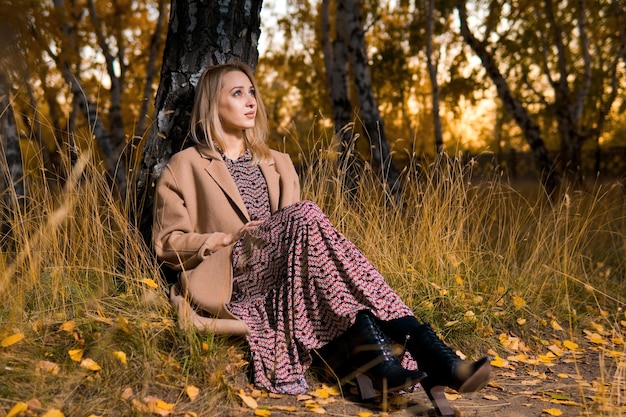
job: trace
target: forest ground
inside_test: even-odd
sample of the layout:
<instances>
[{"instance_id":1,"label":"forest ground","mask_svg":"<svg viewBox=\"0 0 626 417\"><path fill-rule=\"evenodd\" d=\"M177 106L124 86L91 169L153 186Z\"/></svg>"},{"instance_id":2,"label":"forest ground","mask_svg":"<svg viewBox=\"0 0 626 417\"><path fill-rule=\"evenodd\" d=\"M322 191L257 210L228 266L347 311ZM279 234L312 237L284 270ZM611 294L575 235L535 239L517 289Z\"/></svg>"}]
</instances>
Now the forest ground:
<instances>
[{"instance_id":1,"label":"forest ground","mask_svg":"<svg viewBox=\"0 0 626 417\"><path fill-rule=\"evenodd\" d=\"M545 353L516 352L507 359L497 356L493 362L492 380L481 392L460 395L451 389L446 393L457 417L495 416L500 417L564 416L619 416L626 410L623 404L624 388L624 352L607 350L593 335L598 333L588 332L576 341L576 348L570 351L554 337L546 336ZM359 402L355 389L342 395L330 386L313 381L310 394L298 397L292 396L269 396L258 391L249 385L239 393L243 401L241 407L223 411L226 417L241 417L255 415L286 416L303 415L324 415L342 417L352 416L363 417L407 417L412 416L433 417L438 415L423 390L419 388L414 391L388 399L388 408L383 410L381 399L370 403ZM253 410L247 402L251 397L259 406ZM612 374L607 375L608 368Z\"/></svg>"}]
</instances>

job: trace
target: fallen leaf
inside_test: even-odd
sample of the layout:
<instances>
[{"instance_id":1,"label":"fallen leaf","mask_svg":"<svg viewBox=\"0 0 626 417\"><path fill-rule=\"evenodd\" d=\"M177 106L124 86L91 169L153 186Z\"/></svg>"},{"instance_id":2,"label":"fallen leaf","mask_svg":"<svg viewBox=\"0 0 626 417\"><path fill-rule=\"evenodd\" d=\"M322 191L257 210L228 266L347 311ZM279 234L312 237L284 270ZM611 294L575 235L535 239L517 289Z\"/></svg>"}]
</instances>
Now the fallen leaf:
<instances>
[{"instance_id":1,"label":"fallen leaf","mask_svg":"<svg viewBox=\"0 0 626 417\"><path fill-rule=\"evenodd\" d=\"M563 346L570 350L574 351L578 349L579 347L579 345L574 342L570 340L566 340L563 342Z\"/></svg>"},{"instance_id":2,"label":"fallen leaf","mask_svg":"<svg viewBox=\"0 0 626 417\"><path fill-rule=\"evenodd\" d=\"M49 373L53 375L57 375L59 373L60 369L59 365L53 362L47 361L43 361L43 360L38 363L36 370L38 372L42 372Z\"/></svg>"},{"instance_id":3,"label":"fallen leaf","mask_svg":"<svg viewBox=\"0 0 626 417\"><path fill-rule=\"evenodd\" d=\"M118 324L123 331L128 334L132 334L132 331L128 325L128 322L123 316L119 315L117 320Z\"/></svg>"},{"instance_id":4,"label":"fallen leaf","mask_svg":"<svg viewBox=\"0 0 626 417\"><path fill-rule=\"evenodd\" d=\"M158 284L153 279L147 278L145 278L140 281L142 282L148 286L150 288L154 288L152 289L158 288Z\"/></svg>"},{"instance_id":5,"label":"fallen leaf","mask_svg":"<svg viewBox=\"0 0 626 417\"><path fill-rule=\"evenodd\" d=\"M325 399L329 397L329 393L326 389L322 388L320 388L311 393L311 395L315 397Z\"/></svg>"},{"instance_id":6,"label":"fallen leaf","mask_svg":"<svg viewBox=\"0 0 626 417\"><path fill-rule=\"evenodd\" d=\"M24 338L24 334L20 333L16 333L12 335L4 338L0 343L1 347L7 347L17 343L23 339Z\"/></svg>"},{"instance_id":7,"label":"fallen leaf","mask_svg":"<svg viewBox=\"0 0 626 417\"><path fill-rule=\"evenodd\" d=\"M191 401L195 400L195 399L198 395L200 391L197 387L193 385L188 385L185 390L188 397L189 397Z\"/></svg>"},{"instance_id":8,"label":"fallen leaf","mask_svg":"<svg viewBox=\"0 0 626 417\"><path fill-rule=\"evenodd\" d=\"M157 397L150 396L143 399L146 404L149 412L162 416L167 416L171 413L174 408L175 404L171 404L166 402L162 400Z\"/></svg>"},{"instance_id":9,"label":"fallen leaf","mask_svg":"<svg viewBox=\"0 0 626 417\"><path fill-rule=\"evenodd\" d=\"M513 302L514 308L518 310L526 306L526 302L523 298L518 296L514 296L513 298Z\"/></svg>"},{"instance_id":10,"label":"fallen leaf","mask_svg":"<svg viewBox=\"0 0 626 417\"><path fill-rule=\"evenodd\" d=\"M564 330L556 320L552 320L551 325L552 328L556 331L562 331Z\"/></svg>"},{"instance_id":11,"label":"fallen leaf","mask_svg":"<svg viewBox=\"0 0 626 417\"><path fill-rule=\"evenodd\" d=\"M247 406L252 409L254 409L258 408L258 404L256 400L253 398L243 393L243 389L241 392L237 394L242 400L246 406Z\"/></svg>"},{"instance_id":12,"label":"fallen leaf","mask_svg":"<svg viewBox=\"0 0 626 417\"><path fill-rule=\"evenodd\" d=\"M359 417L371 417L373 414L370 412L360 412L356 415Z\"/></svg>"},{"instance_id":13,"label":"fallen leaf","mask_svg":"<svg viewBox=\"0 0 626 417\"><path fill-rule=\"evenodd\" d=\"M520 325L522 325L526 324L527 320L524 318L519 318L515 321Z\"/></svg>"},{"instance_id":14,"label":"fallen leaf","mask_svg":"<svg viewBox=\"0 0 626 417\"><path fill-rule=\"evenodd\" d=\"M293 406L271 406L270 409L274 410L290 412L295 412L297 411L297 407Z\"/></svg>"},{"instance_id":15,"label":"fallen leaf","mask_svg":"<svg viewBox=\"0 0 626 417\"><path fill-rule=\"evenodd\" d=\"M97 371L101 370L101 366L96 362L92 359L88 358L84 358L80 363L81 367L85 368L85 369L93 371Z\"/></svg>"},{"instance_id":16,"label":"fallen leaf","mask_svg":"<svg viewBox=\"0 0 626 417\"><path fill-rule=\"evenodd\" d=\"M80 362L82 359L84 351L83 349L72 349L74 350L69 350L68 353L71 359L76 362Z\"/></svg>"},{"instance_id":17,"label":"fallen leaf","mask_svg":"<svg viewBox=\"0 0 626 417\"><path fill-rule=\"evenodd\" d=\"M444 394L447 400L452 401L453 401L457 400L461 398L461 395L456 393L452 393L446 392Z\"/></svg>"},{"instance_id":18,"label":"fallen leaf","mask_svg":"<svg viewBox=\"0 0 626 417\"><path fill-rule=\"evenodd\" d=\"M124 389L121 395L121 399L125 401L126 401L135 395L134 394L132 387L128 387Z\"/></svg>"},{"instance_id":19,"label":"fallen leaf","mask_svg":"<svg viewBox=\"0 0 626 417\"><path fill-rule=\"evenodd\" d=\"M589 333L587 336L588 340L592 343L601 345L606 344L606 342L602 336L600 334L596 333Z\"/></svg>"},{"instance_id":20,"label":"fallen leaf","mask_svg":"<svg viewBox=\"0 0 626 417\"><path fill-rule=\"evenodd\" d=\"M499 401L499 398L497 396L490 394L485 394L487 395L483 395L483 398L487 400L494 401Z\"/></svg>"},{"instance_id":21,"label":"fallen leaf","mask_svg":"<svg viewBox=\"0 0 626 417\"><path fill-rule=\"evenodd\" d=\"M546 409L542 410L542 413L544 413L548 414L552 416L561 416L563 412L558 409L551 408L553 409Z\"/></svg>"},{"instance_id":22,"label":"fallen leaf","mask_svg":"<svg viewBox=\"0 0 626 417\"><path fill-rule=\"evenodd\" d=\"M121 351L114 351L113 354L116 358L119 361L123 364L126 365L127 363L127 358L125 352Z\"/></svg>"},{"instance_id":23,"label":"fallen leaf","mask_svg":"<svg viewBox=\"0 0 626 417\"><path fill-rule=\"evenodd\" d=\"M509 364L510 363L506 360L498 356L497 356L491 361L491 365L500 368L507 367Z\"/></svg>"},{"instance_id":24,"label":"fallen leaf","mask_svg":"<svg viewBox=\"0 0 626 417\"><path fill-rule=\"evenodd\" d=\"M6 416L7 417L14 417L19 415L23 413L28 410L28 407L26 403L22 402L17 402L11 409Z\"/></svg>"},{"instance_id":25,"label":"fallen leaf","mask_svg":"<svg viewBox=\"0 0 626 417\"><path fill-rule=\"evenodd\" d=\"M59 330L64 331L70 333L74 331L76 327L76 323L75 320L71 320L64 322L59 328Z\"/></svg>"},{"instance_id":26,"label":"fallen leaf","mask_svg":"<svg viewBox=\"0 0 626 417\"><path fill-rule=\"evenodd\" d=\"M254 415L257 416L263 417L267 417L271 415L271 411L266 409L257 409L254 411Z\"/></svg>"},{"instance_id":27,"label":"fallen leaf","mask_svg":"<svg viewBox=\"0 0 626 417\"><path fill-rule=\"evenodd\" d=\"M307 394L301 394L296 397L297 401L304 401L311 400L313 397Z\"/></svg>"}]
</instances>

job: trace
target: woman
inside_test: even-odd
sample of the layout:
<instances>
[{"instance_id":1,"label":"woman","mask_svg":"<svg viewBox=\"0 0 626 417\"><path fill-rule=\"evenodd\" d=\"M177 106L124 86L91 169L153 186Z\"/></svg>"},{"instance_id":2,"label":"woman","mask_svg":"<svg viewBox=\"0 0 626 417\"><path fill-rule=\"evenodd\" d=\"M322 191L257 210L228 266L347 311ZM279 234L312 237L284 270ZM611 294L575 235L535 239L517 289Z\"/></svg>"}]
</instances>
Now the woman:
<instances>
[{"instance_id":1,"label":"woman","mask_svg":"<svg viewBox=\"0 0 626 417\"><path fill-rule=\"evenodd\" d=\"M181 317L202 330L245 336L250 347L255 384L272 392L298 394L308 389L305 377L313 350L331 351L335 365L346 363L341 376L356 377L364 396L371 395L370 381L379 390L397 391L421 382L435 403L446 385L463 392L479 390L487 383L490 371L488 357L473 363L463 361L435 335L430 326L419 323L408 308L357 248L337 231L315 203L300 200L299 179L289 156L267 148L267 116L251 70L241 62L209 67L198 81L191 121L191 137L196 145L173 155L158 180L155 204L154 243L158 258L167 266L180 270L178 283L172 287L171 300ZM391 354L387 337L403 345L419 365L419 371L403 368L398 358Z\"/></svg>"}]
</instances>

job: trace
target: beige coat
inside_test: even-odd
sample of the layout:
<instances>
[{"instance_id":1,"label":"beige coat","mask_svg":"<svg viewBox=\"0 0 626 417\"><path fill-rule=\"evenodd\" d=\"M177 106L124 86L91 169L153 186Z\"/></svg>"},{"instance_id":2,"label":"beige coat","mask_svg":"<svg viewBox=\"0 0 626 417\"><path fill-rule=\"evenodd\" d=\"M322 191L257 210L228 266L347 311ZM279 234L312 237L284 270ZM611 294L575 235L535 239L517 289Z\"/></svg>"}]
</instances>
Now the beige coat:
<instances>
[{"instance_id":1,"label":"beige coat","mask_svg":"<svg viewBox=\"0 0 626 417\"><path fill-rule=\"evenodd\" d=\"M178 283L171 288L170 299L173 306L177 308L181 324L190 323L200 329L218 333L241 335L248 333L247 326L228 311L226 305L230 300L232 292L232 245L221 249L216 249L216 243L220 237L219 233L236 233L250 219L236 185L219 154L204 146L197 146L180 151L172 157L160 176L156 189L153 237L156 254L159 260L169 267L180 271ZM271 213L300 200L299 179L289 155L271 150L272 162L259 164L267 183Z\"/></svg>"}]
</instances>

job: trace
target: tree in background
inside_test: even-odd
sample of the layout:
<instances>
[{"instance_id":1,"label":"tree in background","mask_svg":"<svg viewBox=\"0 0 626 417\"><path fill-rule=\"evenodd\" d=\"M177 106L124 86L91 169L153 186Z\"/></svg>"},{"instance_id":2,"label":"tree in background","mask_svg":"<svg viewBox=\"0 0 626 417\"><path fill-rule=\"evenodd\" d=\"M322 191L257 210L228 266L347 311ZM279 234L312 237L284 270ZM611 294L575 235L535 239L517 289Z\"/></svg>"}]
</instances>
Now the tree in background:
<instances>
[{"instance_id":1,"label":"tree in background","mask_svg":"<svg viewBox=\"0 0 626 417\"><path fill-rule=\"evenodd\" d=\"M187 138L190 116L194 98L194 88L203 70L210 65L225 63L232 60L244 62L254 68L257 64L258 54L257 46L260 33L260 12L263 0L236 0L232 1L218 0L172 0L166 45L164 51L160 82L155 103L155 123L144 148L140 171L137 180L137 212L140 216L140 229L146 240L150 242L152 218L154 186L160 172L173 154L188 145Z\"/></svg>"},{"instance_id":2,"label":"tree in background","mask_svg":"<svg viewBox=\"0 0 626 417\"><path fill-rule=\"evenodd\" d=\"M479 56L487 74L495 85L503 106L512 116L523 132L533 152L545 186L550 191L555 189L559 181L557 168L547 151L544 138L552 135L559 138L558 162L566 177L579 183L583 180L581 156L583 145L588 141L599 138L603 131L606 120L623 85L624 65L626 58L626 7L623 2L587 2L583 0L530 2L524 7L512 7L506 2L490 2L481 30L481 41L468 24L468 13L466 0L458 0L457 5L461 26L461 34L475 53Z\"/></svg>"},{"instance_id":3,"label":"tree in background","mask_svg":"<svg viewBox=\"0 0 626 417\"><path fill-rule=\"evenodd\" d=\"M145 117L137 119L140 112L147 113L146 106L152 106L152 100L143 94L151 95L154 83L154 68L158 67L164 34L158 23L166 12L167 0L96 2L92 0L57 0L34 2L7 0L2 7L13 20L23 57L14 60L9 67L11 89L21 93L15 96L14 107L22 138L36 142L46 179L53 178L62 182L75 155L85 149L95 149L101 156L112 183L121 194L125 196L127 172L132 169L133 135L130 125L145 126Z\"/></svg>"}]
</instances>

